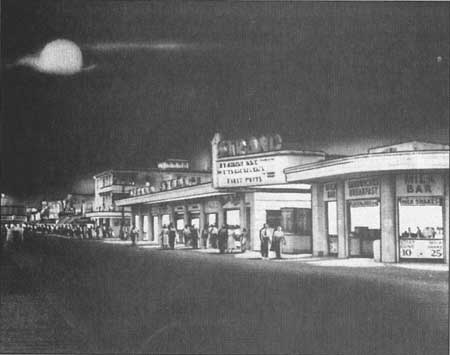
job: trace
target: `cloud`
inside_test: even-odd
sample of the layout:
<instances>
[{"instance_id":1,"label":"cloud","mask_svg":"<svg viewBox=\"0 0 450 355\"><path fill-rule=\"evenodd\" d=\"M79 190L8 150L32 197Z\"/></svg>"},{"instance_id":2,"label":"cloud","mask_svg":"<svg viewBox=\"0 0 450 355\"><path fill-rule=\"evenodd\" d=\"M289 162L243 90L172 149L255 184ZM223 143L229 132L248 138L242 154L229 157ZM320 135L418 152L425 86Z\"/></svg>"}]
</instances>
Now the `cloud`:
<instances>
[{"instance_id":1,"label":"cloud","mask_svg":"<svg viewBox=\"0 0 450 355\"><path fill-rule=\"evenodd\" d=\"M88 44L83 47L91 50L107 52L111 51L132 50L139 50L162 51L172 51L197 50L208 49L219 46L216 44L205 43L203 44L176 42L99 42L101 43Z\"/></svg>"}]
</instances>

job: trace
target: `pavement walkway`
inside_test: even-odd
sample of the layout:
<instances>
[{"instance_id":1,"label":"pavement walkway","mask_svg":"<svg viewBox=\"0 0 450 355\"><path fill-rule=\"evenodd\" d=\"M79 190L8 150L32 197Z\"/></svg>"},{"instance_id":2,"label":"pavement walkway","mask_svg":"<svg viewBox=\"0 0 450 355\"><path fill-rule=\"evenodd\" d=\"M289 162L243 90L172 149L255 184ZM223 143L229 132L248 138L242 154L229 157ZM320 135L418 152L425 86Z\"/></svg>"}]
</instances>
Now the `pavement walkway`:
<instances>
[{"instance_id":1,"label":"pavement walkway","mask_svg":"<svg viewBox=\"0 0 450 355\"><path fill-rule=\"evenodd\" d=\"M62 317L33 286L31 277L19 267L10 255L5 254L1 256L0 269L0 353L20 353L24 354L41 353L54 354L87 352L87 348L83 337L71 326Z\"/></svg>"}]
</instances>

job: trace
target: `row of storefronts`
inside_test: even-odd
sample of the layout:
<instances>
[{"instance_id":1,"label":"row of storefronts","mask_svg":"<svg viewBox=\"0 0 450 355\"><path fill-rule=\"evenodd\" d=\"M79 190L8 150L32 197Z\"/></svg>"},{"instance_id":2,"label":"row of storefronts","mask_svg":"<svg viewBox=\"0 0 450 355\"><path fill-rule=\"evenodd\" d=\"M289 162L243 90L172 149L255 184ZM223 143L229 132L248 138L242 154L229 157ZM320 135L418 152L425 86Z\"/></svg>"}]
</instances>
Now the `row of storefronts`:
<instances>
[{"instance_id":1,"label":"row of storefronts","mask_svg":"<svg viewBox=\"0 0 450 355\"><path fill-rule=\"evenodd\" d=\"M371 149L368 154L331 159L326 153L285 149L280 135L258 137L245 140L225 140L217 133L212 142L212 175L193 185L166 185L164 189L148 189L115 202L118 207L131 208L131 221L139 230L142 239L157 243L162 226L172 224L180 231L187 225L195 226L200 231L207 226L227 226L229 233L241 233L246 228L250 241L250 249L260 250L259 231L266 222L272 229L281 226L286 234L286 253L311 253L318 256L355 257L370 257L384 262L419 261L449 262L449 179L449 146L435 144L413 142ZM178 179L183 180L182 172Z\"/></svg>"}]
</instances>

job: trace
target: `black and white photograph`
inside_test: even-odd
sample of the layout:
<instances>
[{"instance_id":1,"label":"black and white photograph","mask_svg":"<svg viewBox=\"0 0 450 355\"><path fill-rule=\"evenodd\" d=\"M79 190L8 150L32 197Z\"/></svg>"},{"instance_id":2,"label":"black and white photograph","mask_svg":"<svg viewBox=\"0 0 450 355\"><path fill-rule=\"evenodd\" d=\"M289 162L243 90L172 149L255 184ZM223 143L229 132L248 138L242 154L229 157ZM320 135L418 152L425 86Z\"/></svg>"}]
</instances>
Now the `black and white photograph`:
<instances>
[{"instance_id":1,"label":"black and white photograph","mask_svg":"<svg viewBox=\"0 0 450 355\"><path fill-rule=\"evenodd\" d=\"M449 315L450 1L390 1L28 0L1 0L1 84L0 157L1 227L0 250L0 354L281 354L304 355L449 355Z\"/></svg>"}]
</instances>

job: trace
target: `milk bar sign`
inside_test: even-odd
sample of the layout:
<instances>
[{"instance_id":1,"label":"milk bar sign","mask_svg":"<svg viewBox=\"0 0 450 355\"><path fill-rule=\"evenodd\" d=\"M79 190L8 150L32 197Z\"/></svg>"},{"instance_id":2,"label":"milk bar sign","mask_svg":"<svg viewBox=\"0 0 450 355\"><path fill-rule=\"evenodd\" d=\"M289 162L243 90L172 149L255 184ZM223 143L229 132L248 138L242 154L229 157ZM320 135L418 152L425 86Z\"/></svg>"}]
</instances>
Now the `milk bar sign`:
<instances>
[{"instance_id":1,"label":"milk bar sign","mask_svg":"<svg viewBox=\"0 0 450 355\"><path fill-rule=\"evenodd\" d=\"M396 182L396 190L398 196L442 196L444 192L443 189L444 185L442 176L437 174L425 174L417 173L415 174L404 174L397 176Z\"/></svg>"},{"instance_id":2,"label":"milk bar sign","mask_svg":"<svg viewBox=\"0 0 450 355\"><path fill-rule=\"evenodd\" d=\"M218 187L229 187L248 186L285 183L285 176L283 172L287 162L285 156L269 156L271 157L245 158L229 161L217 161L217 181Z\"/></svg>"}]
</instances>

